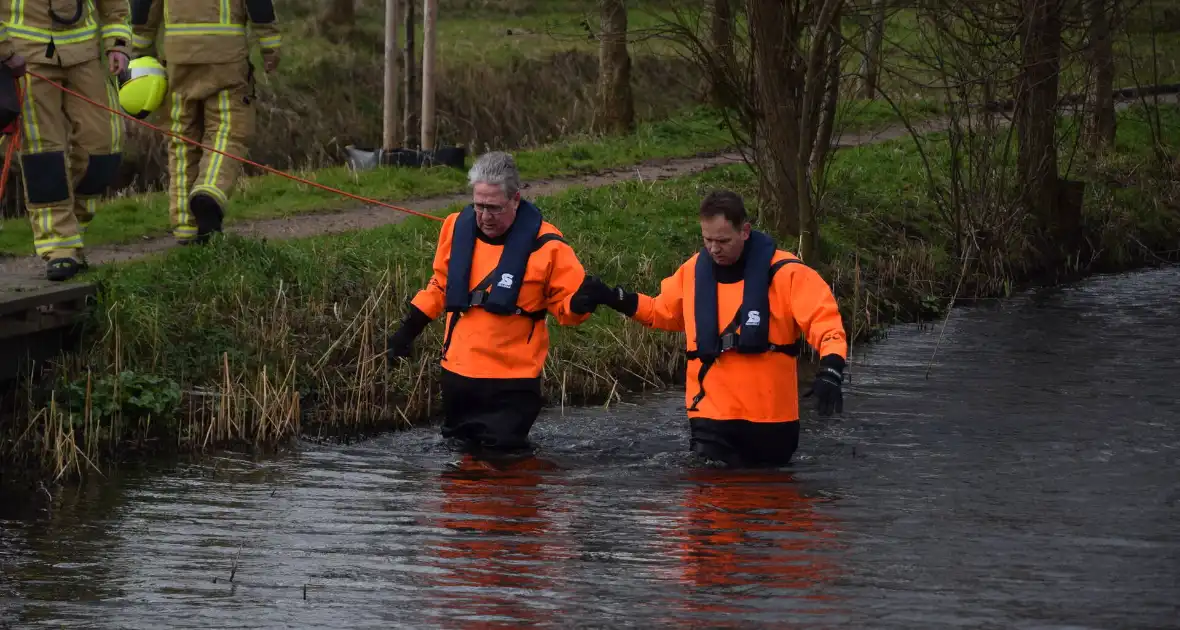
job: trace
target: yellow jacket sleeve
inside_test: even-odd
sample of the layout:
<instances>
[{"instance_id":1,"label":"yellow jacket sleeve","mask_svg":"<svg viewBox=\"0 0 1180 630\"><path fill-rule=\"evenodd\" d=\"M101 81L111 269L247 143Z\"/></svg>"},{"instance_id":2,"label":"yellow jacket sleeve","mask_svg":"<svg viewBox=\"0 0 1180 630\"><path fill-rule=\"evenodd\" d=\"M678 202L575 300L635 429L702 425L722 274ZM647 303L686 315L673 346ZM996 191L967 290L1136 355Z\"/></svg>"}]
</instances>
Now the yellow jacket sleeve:
<instances>
[{"instance_id":1,"label":"yellow jacket sleeve","mask_svg":"<svg viewBox=\"0 0 1180 630\"><path fill-rule=\"evenodd\" d=\"M262 54L265 57L279 54L281 46L281 36L272 0L244 0L252 31L257 35Z\"/></svg>"},{"instance_id":2,"label":"yellow jacket sleeve","mask_svg":"<svg viewBox=\"0 0 1180 630\"><path fill-rule=\"evenodd\" d=\"M105 52L120 52L131 57L132 31L129 20L130 12L128 0L97 0L96 5L100 27L100 34Z\"/></svg>"},{"instance_id":3,"label":"yellow jacket sleeve","mask_svg":"<svg viewBox=\"0 0 1180 630\"><path fill-rule=\"evenodd\" d=\"M132 37L133 47L136 56L143 56L152 54L162 18L164 0L133 0L130 22L133 33Z\"/></svg>"}]
</instances>

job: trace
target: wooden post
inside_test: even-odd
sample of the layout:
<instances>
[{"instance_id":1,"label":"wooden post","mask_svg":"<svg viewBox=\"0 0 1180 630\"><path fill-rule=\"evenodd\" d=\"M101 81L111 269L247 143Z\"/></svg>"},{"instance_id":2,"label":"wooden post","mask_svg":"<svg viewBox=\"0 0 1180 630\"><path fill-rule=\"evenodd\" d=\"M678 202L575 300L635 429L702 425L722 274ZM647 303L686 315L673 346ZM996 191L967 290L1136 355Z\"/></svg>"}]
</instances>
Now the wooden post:
<instances>
[{"instance_id":1,"label":"wooden post","mask_svg":"<svg viewBox=\"0 0 1180 630\"><path fill-rule=\"evenodd\" d=\"M435 139L435 111L434 98L435 80L434 82L436 36L435 31L437 15L437 0L424 0L424 26L423 43L422 76L421 125L421 146L423 150L433 150Z\"/></svg>"},{"instance_id":2,"label":"wooden post","mask_svg":"<svg viewBox=\"0 0 1180 630\"><path fill-rule=\"evenodd\" d=\"M406 9L404 19L405 35L406 39L403 51L404 94L403 99L403 147L412 147L413 133L413 113L416 57L415 38L416 25L415 10L415 0L404 0Z\"/></svg>"},{"instance_id":3,"label":"wooden post","mask_svg":"<svg viewBox=\"0 0 1180 630\"><path fill-rule=\"evenodd\" d=\"M397 127L398 119L397 102L398 80L398 18L400 0L386 0L384 91L383 150L388 151L394 150L398 131Z\"/></svg>"}]
</instances>

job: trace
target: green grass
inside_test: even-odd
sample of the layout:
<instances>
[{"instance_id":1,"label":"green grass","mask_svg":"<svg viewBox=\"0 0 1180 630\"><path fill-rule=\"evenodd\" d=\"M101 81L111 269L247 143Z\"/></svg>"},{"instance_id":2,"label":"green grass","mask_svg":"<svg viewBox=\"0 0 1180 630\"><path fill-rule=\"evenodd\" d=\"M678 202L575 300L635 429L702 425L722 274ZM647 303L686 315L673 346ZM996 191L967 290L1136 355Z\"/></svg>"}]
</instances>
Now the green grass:
<instances>
[{"instance_id":1,"label":"green grass","mask_svg":"<svg viewBox=\"0 0 1180 630\"><path fill-rule=\"evenodd\" d=\"M525 180L575 175L636 164L650 159L684 157L731 147L733 140L717 115L706 109L696 109L662 122L640 124L635 134L624 136L592 136L584 133L539 149L514 152ZM427 169L385 168L359 172L343 167L293 173L301 178L361 196L391 203L464 191L465 172L438 166ZM227 224L251 220L291 216L357 206L357 201L275 175L243 178L229 208ZM87 246L133 242L142 238L168 235L168 202L164 193L151 193L114 199L101 206L87 236ZM860 104L843 109L840 126L849 131L883 126L893 117L887 105L881 102ZM0 252L21 255L32 254L31 227L26 219L8 219L0 233ZM916 116L932 115L932 108L914 110Z\"/></svg>"},{"instance_id":2,"label":"green grass","mask_svg":"<svg viewBox=\"0 0 1180 630\"><path fill-rule=\"evenodd\" d=\"M437 60L442 65L478 62L496 65L503 65L522 58L543 58L553 54L573 50L596 54L598 43L591 35L598 32L598 10L595 2L524 0L495 6L484 3L440 2L437 24ZM323 33L319 25L320 3L309 0L294 0L288 8L287 31L298 44L294 63L297 69L303 61L314 61L315 53L340 54L342 42L335 41L334 36ZM344 49L379 55L383 55L384 27L384 2L358 3L355 26ZM641 1L628 3L628 25L630 30L641 33L657 26L670 15L668 2ZM668 42L653 38L637 38L630 49L634 55L663 54L674 52ZM415 10L415 42L420 47L423 40L422 7L420 3ZM398 32L399 44L404 46L405 34L403 26Z\"/></svg>"},{"instance_id":3,"label":"green grass","mask_svg":"<svg viewBox=\"0 0 1180 630\"><path fill-rule=\"evenodd\" d=\"M689 156L725 148L733 143L717 117L704 110L697 110L665 121L641 125L634 135L609 137L575 136L565 141L535 150L514 152L525 179L557 177L635 164L648 159ZM392 168L356 171L343 167L293 173L304 179L368 198L391 202L461 192L465 188L466 174L453 168L435 167L426 169ZM226 224L249 220L289 216L358 205L353 200L275 175L267 175L242 179L230 206ZM168 203L165 193L151 193L114 199L101 206L87 236L88 246L130 242L145 237L168 234ZM31 227L25 219L8 219L0 233L0 251L21 255L31 254Z\"/></svg>"},{"instance_id":4,"label":"green grass","mask_svg":"<svg viewBox=\"0 0 1180 630\"><path fill-rule=\"evenodd\" d=\"M418 340L413 361L386 363L383 342L399 321L406 301L427 281L439 227L436 221L413 217L400 224L367 231L286 241L226 237L202 248L175 248L153 258L101 267L94 273L103 288L81 354L58 371L52 411L37 416L50 390L33 396L29 418L0 423L4 460L12 465L79 473L86 467L78 452L101 464L143 449L265 448L297 435L358 435L419 421L438 411L437 361L443 326L435 321ZM834 286L848 328L856 340L870 338L892 321L939 318L960 278L952 238L924 183L925 170L910 138L836 152L830 172L833 182L821 221L824 261L811 261ZM656 293L660 282L700 246L696 208L702 195L716 187L737 190L755 207L756 178L743 164L656 183L634 181L593 189L580 187L534 201L567 238L589 272L639 291ZM605 308L580 327L550 326L553 338L543 386L552 405L610 401L625 391L668 386L681 380L683 336L644 329ZM1162 173L1135 110L1122 113L1116 152L1081 173L1094 183L1086 205L1086 234L1102 247L1094 267L1143 263L1151 259L1130 242L1177 250L1180 219L1167 192L1177 180ZM1000 293L1017 278L979 278L976 272L959 297ZM936 174L946 168L945 135L934 134L925 143ZM1173 107L1163 111L1169 149L1180 147L1180 112ZM89 416L82 413L88 381L94 406Z\"/></svg>"}]
</instances>

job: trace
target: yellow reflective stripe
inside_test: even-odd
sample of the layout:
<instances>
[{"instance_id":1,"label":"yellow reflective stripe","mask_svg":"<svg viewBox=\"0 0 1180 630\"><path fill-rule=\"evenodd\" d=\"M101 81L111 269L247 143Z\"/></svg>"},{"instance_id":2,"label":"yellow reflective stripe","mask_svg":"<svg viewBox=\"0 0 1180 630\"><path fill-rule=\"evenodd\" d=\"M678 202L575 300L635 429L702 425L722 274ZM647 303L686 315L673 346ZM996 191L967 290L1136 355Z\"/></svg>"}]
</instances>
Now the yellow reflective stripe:
<instances>
[{"instance_id":1,"label":"yellow reflective stripe","mask_svg":"<svg viewBox=\"0 0 1180 630\"><path fill-rule=\"evenodd\" d=\"M129 71L130 75L128 80L132 80L148 76L167 77L166 72L163 68L147 67L136 67L138 68L133 68Z\"/></svg>"},{"instance_id":2,"label":"yellow reflective stripe","mask_svg":"<svg viewBox=\"0 0 1180 630\"><path fill-rule=\"evenodd\" d=\"M31 221L37 229L40 234L50 234L51 217L53 209L52 207L41 207L39 208L30 208L32 214ZM53 237L44 237L40 240L48 240ZM35 246L38 241L35 237L34 242ZM39 255L43 253L42 251L35 252Z\"/></svg>"},{"instance_id":3,"label":"yellow reflective stripe","mask_svg":"<svg viewBox=\"0 0 1180 630\"><path fill-rule=\"evenodd\" d=\"M54 237L34 240L34 247L37 255L42 255L56 249L77 249L83 247L83 242L81 234L72 237L60 238ZM49 212L46 212L47 217Z\"/></svg>"},{"instance_id":4,"label":"yellow reflective stripe","mask_svg":"<svg viewBox=\"0 0 1180 630\"><path fill-rule=\"evenodd\" d=\"M219 120L213 146L215 150L223 152L227 151L230 132L232 122L229 95L229 90L220 90L218 101L218 108ZM210 164L202 185L208 187L216 187L217 179L224 157L221 153L214 153L211 157Z\"/></svg>"},{"instance_id":5,"label":"yellow reflective stripe","mask_svg":"<svg viewBox=\"0 0 1180 630\"><path fill-rule=\"evenodd\" d=\"M154 42L154 37L149 37L141 36L137 34L133 34L132 39L134 49L135 48L149 48Z\"/></svg>"},{"instance_id":6,"label":"yellow reflective stripe","mask_svg":"<svg viewBox=\"0 0 1180 630\"><path fill-rule=\"evenodd\" d=\"M169 24L165 25L165 34L186 35L245 35L246 29L244 25L223 24Z\"/></svg>"},{"instance_id":7,"label":"yellow reflective stripe","mask_svg":"<svg viewBox=\"0 0 1180 630\"><path fill-rule=\"evenodd\" d=\"M229 108L229 90L223 90L217 93L217 133L214 137L214 148L218 151L226 151L229 146L230 113ZM209 170L205 175L204 185L211 186L217 186L217 171L221 170L223 156L219 153L215 153L209 160Z\"/></svg>"},{"instance_id":8,"label":"yellow reflective stripe","mask_svg":"<svg viewBox=\"0 0 1180 630\"><path fill-rule=\"evenodd\" d=\"M229 0L221 0L219 12L219 22L224 25L231 24L231 13Z\"/></svg>"},{"instance_id":9,"label":"yellow reflective stripe","mask_svg":"<svg viewBox=\"0 0 1180 630\"><path fill-rule=\"evenodd\" d=\"M9 24L19 24L23 23L23 0L13 0L11 6Z\"/></svg>"},{"instance_id":10,"label":"yellow reflective stripe","mask_svg":"<svg viewBox=\"0 0 1180 630\"><path fill-rule=\"evenodd\" d=\"M40 135L33 95L32 84L33 76L25 74L24 96L22 106L22 117L24 124L23 140L26 144L28 153L39 153L43 151L43 147Z\"/></svg>"},{"instance_id":11,"label":"yellow reflective stripe","mask_svg":"<svg viewBox=\"0 0 1180 630\"><path fill-rule=\"evenodd\" d=\"M85 207L85 212L90 218L83 220L79 219L79 230L82 235L85 234L97 211L98 203L97 197L92 197L81 200Z\"/></svg>"},{"instance_id":12,"label":"yellow reflective stripe","mask_svg":"<svg viewBox=\"0 0 1180 630\"><path fill-rule=\"evenodd\" d=\"M17 38L40 43L47 43L53 41L61 45L83 42L96 37L98 33L97 27L92 24L75 29L58 31L11 24L7 27L10 35Z\"/></svg>"},{"instance_id":13,"label":"yellow reflective stripe","mask_svg":"<svg viewBox=\"0 0 1180 630\"><path fill-rule=\"evenodd\" d=\"M121 153L123 145L123 130L122 119L114 114L110 114L111 136L111 153ZM118 111L120 107L117 90L111 81L107 81L106 86L108 105L112 110Z\"/></svg>"},{"instance_id":14,"label":"yellow reflective stripe","mask_svg":"<svg viewBox=\"0 0 1180 630\"><path fill-rule=\"evenodd\" d=\"M121 37L127 40L131 40L133 35L131 27L129 25L121 24L112 24L101 27L100 31L102 38L116 38Z\"/></svg>"},{"instance_id":15,"label":"yellow reflective stripe","mask_svg":"<svg viewBox=\"0 0 1180 630\"><path fill-rule=\"evenodd\" d=\"M278 49L281 45L281 35L273 35L269 36L259 37L260 46L265 49Z\"/></svg>"},{"instance_id":16,"label":"yellow reflective stripe","mask_svg":"<svg viewBox=\"0 0 1180 630\"><path fill-rule=\"evenodd\" d=\"M184 126L182 122L183 108L182 100L179 93L173 92L172 97L173 103L171 113L171 131L174 135L172 139L173 150L174 172L171 179L176 188L177 219L180 226L186 226L190 221L188 210L188 198L187 189L188 185L186 144L175 136L184 136Z\"/></svg>"},{"instance_id":17,"label":"yellow reflective stripe","mask_svg":"<svg viewBox=\"0 0 1180 630\"><path fill-rule=\"evenodd\" d=\"M228 204L228 199L225 193L215 186L213 185L208 185L202 184L194 187L191 194L204 193L214 197L224 209Z\"/></svg>"}]
</instances>

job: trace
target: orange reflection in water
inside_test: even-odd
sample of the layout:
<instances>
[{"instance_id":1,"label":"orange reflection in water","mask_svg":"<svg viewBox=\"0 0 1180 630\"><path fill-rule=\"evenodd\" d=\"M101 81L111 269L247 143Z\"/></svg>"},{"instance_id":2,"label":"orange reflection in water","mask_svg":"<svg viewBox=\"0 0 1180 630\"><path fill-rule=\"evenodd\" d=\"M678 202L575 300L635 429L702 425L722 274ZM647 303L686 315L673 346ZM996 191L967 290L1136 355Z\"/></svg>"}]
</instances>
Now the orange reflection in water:
<instances>
[{"instance_id":1,"label":"orange reflection in water","mask_svg":"<svg viewBox=\"0 0 1180 630\"><path fill-rule=\"evenodd\" d=\"M433 580L442 599L438 604L438 614L457 626L467 628L516 627L545 621L548 612L539 605L547 596L535 593L549 586L555 564L561 561L560 550L545 539L553 525L545 515L546 497L538 486L543 478L539 471L552 467L547 462L533 458L492 466L467 455L456 470L443 473L439 478L444 500L434 524L450 530L434 545L431 565L444 571Z\"/></svg>"},{"instance_id":2,"label":"orange reflection in water","mask_svg":"<svg viewBox=\"0 0 1180 630\"><path fill-rule=\"evenodd\" d=\"M814 613L823 612L836 601L824 588L836 576L838 568L832 551L838 548L836 524L832 517L816 512L819 498L806 496L790 474L777 471L738 472L706 469L690 473L684 505L687 511L680 546L682 564L681 581L688 589L683 607L693 616L733 615L744 619L760 609Z\"/></svg>"}]
</instances>

